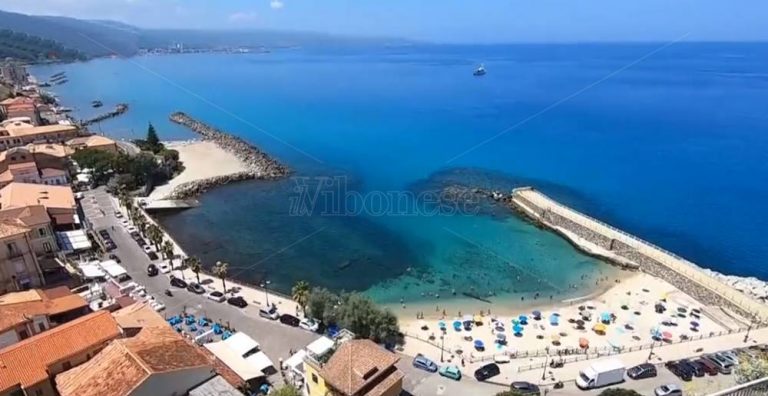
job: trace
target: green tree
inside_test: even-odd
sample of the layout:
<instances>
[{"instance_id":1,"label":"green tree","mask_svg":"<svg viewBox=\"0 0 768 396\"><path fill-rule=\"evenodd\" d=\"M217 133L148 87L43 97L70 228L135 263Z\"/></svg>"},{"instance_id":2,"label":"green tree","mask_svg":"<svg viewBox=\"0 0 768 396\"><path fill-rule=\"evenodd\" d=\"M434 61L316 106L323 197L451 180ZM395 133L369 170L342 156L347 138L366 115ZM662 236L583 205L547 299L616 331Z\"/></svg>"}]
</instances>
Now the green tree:
<instances>
[{"instance_id":1,"label":"green tree","mask_svg":"<svg viewBox=\"0 0 768 396\"><path fill-rule=\"evenodd\" d=\"M153 153L160 147L160 141L155 129L151 122L149 123L147 131L146 142L147 145Z\"/></svg>"},{"instance_id":2,"label":"green tree","mask_svg":"<svg viewBox=\"0 0 768 396\"><path fill-rule=\"evenodd\" d=\"M306 308L310 292L310 285L305 281L299 281L292 287L292 298L301 308L306 316Z\"/></svg>"},{"instance_id":3,"label":"green tree","mask_svg":"<svg viewBox=\"0 0 768 396\"><path fill-rule=\"evenodd\" d=\"M216 261L218 262L213 266L212 271L213 274L222 280L223 291L225 294L227 289L226 284L225 279L227 275L229 264L220 261Z\"/></svg>"},{"instance_id":4,"label":"green tree","mask_svg":"<svg viewBox=\"0 0 768 396\"><path fill-rule=\"evenodd\" d=\"M336 324L336 306L339 301L339 297L327 289L325 288L313 288L308 297L307 302L307 310L306 314L326 324Z\"/></svg>"},{"instance_id":5,"label":"green tree","mask_svg":"<svg viewBox=\"0 0 768 396\"><path fill-rule=\"evenodd\" d=\"M275 396L300 396L303 394L298 389L290 385L283 385L282 387L274 390L270 395Z\"/></svg>"},{"instance_id":6,"label":"green tree","mask_svg":"<svg viewBox=\"0 0 768 396\"><path fill-rule=\"evenodd\" d=\"M165 258L170 260L171 262L171 266L173 265L172 261L174 254L174 244L170 240L166 240L162 243L161 250L162 254L166 257Z\"/></svg>"},{"instance_id":7,"label":"green tree","mask_svg":"<svg viewBox=\"0 0 768 396\"><path fill-rule=\"evenodd\" d=\"M751 356L743 355L740 359L739 363L736 367L735 371L737 383L741 384L753 381L768 376L768 358L763 355L757 356Z\"/></svg>"},{"instance_id":8,"label":"green tree","mask_svg":"<svg viewBox=\"0 0 768 396\"><path fill-rule=\"evenodd\" d=\"M160 251L160 246L163 241L163 234L161 229L157 225L153 224L149 224L146 231L147 237L154 246L156 251Z\"/></svg>"},{"instance_id":9,"label":"green tree","mask_svg":"<svg viewBox=\"0 0 768 396\"><path fill-rule=\"evenodd\" d=\"M200 277L199 275L203 268L200 259L196 257L192 256L184 258L184 265L192 271L196 276L198 285L200 282Z\"/></svg>"},{"instance_id":10,"label":"green tree","mask_svg":"<svg viewBox=\"0 0 768 396\"><path fill-rule=\"evenodd\" d=\"M633 390L621 388L612 388L602 391L598 396L642 396L641 394Z\"/></svg>"}]
</instances>

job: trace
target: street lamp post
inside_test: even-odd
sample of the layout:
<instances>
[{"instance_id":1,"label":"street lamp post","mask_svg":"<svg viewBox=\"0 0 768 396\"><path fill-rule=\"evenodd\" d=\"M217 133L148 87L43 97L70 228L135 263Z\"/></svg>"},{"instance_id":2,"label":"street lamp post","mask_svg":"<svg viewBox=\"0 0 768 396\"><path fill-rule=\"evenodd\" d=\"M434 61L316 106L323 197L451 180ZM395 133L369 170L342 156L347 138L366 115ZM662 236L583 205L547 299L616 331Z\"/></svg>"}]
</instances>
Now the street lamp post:
<instances>
[{"instance_id":1,"label":"street lamp post","mask_svg":"<svg viewBox=\"0 0 768 396\"><path fill-rule=\"evenodd\" d=\"M264 289L265 294L266 302L267 307L269 307L269 301L267 289L268 285L272 282L268 280L263 281L260 286Z\"/></svg>"},{"instance_id":2,"label":"street lamp post","mask_svg":"<svg viewBox=\"0 0 768 396\"><path fill-rule=\"evenodd\" d=\"M441 363L444 362L444 342L445 336L444 334L440 336L441 340L441 355L440 359Z\"/></svg>"},{"instance_id":3,"label":"street lamp post","mask_svg":"<svg viewBox=\"0 0 768 396\"><path fill-rule=\"evenodd\" d=\"M549 357L548 351L546 355L541 378L542 381L545 380L546 376L547 365Z\"/></svg>"},{"instance_id":4,"label":"street lamp post","mask_svg":"<svg viewBox=\"0 0 768 396\"><path fill-rule=\"evenodd\" d=\"M655 343L653 340L651 343L651 347L647 360L647 362L651 362L650 361L653 355L653 350Z\"/></svg>"},{"instance_id":5,"label":"street lamp post","mask_svg":"<svg viewBox=\"0 0 768 396\"><path fill-rule=\"evenodd\" d=\"M751 316L750 319L749 325L747 329L747 331L743 340L744 344L748 342L749 334L750 333L753 322L753 318Z\"/></svg>"}]
</instances>

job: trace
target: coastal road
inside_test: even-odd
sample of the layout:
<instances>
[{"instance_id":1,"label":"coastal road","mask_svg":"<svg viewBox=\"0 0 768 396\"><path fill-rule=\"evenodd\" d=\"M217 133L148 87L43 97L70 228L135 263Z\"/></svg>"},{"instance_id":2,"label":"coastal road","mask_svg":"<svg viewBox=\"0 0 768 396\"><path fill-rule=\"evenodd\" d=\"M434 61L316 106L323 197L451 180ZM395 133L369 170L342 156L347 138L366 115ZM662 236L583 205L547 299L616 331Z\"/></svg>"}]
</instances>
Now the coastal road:
<instances>
[{"instance_id":1,"label":"coastal road","mask_svg":"<svg viewBox=\"0 0 768 396\"><path fill-rule=\"evenodd\" d=\"M226 303L219 303L206 299L204 295L197 295L182 289L169 287L169 276L162 274L150 278L146 273L146 268L151 262L148 257L123 227L120 219L115 218L113 201L102 187L85 193L83 201L84 210L95 230L104 229L108 230L118 248L111 252L117 255L135 282L145 287L148 293L165 304L167 308L160 314L168 317L178 314L184 309L189 313L206 316L223 323L229 323L232 327L249 335L260 343L262 350L270 357L277 369L278 361L287 359L291 350L299 350L319 337L319 335L262 318L258 316L258 306L252 304L242 310ZM280 374L269 377L272 382L281 382ZM165 289L172 289L173 297L169 297L164 294ZM220 287L221 283L209 286ZM159 265L160 260L154 262Z\"/></svg>"},{"instance_id":2,"label":"coastal road","mask_svg":"<svg viewBox=\"0 0 768 396\"><path fill-rule=\"evenodd\" d=\"M115 141L119 148L128 155L130 156L134 156L141 152L140 148L133 143L125 140L117 140Z\"/></svg>"}]
</instances>

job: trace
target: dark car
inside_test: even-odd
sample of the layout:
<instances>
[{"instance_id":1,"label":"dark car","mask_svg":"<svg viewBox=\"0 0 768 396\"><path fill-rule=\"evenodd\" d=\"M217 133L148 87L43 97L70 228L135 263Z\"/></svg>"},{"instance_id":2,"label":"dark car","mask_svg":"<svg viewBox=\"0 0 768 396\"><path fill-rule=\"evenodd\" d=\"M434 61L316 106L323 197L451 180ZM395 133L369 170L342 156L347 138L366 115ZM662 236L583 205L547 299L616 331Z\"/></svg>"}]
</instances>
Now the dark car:
<instances>
[{"instance_id":1,"label":"dark car","mask_svg":"<svg viewBox=\"0 0 768 396\"><path fill-rule=\"evenodd\" d=\"M649 363L645 363L629 368L627 371L627 375L631 378L636 380L654 377L658 376L657 375L657 371L655 365Z\"/></svg>"},{"instance_id":2,"label":"dark car","mask_svg":"<svg viewBox=\"0 0 768 396\"><path fill-rule=\"evenodd\" d=\"M516 381L511 384L511 390L516 391L520 394L527 395L540 395L540 390L538 386L529 382L520 381Z\"/></svg>"},{"instance_id":3,"label":"dark car","mask_svg":"<svg viewBox=\"0 0 768 396\"><path fill-rule=\"evenodd\" d=\"M198 294L203 294L205 293L205 289L200 285L194 282L192 282L187 286L187 290L193 293Z\"/></svg>"},{"instance_id":4,"label":"dark car","mask_svg":"<svg viewBox=\"0 0 768 396\"><path fill-rule=\"evenodd\" d=\"M121 262L120 258L116 255L114 254L110 254L109 257L112 261L113 260L118 263L122 263Z\"/></svg>"},{"instance_id":5,"label":"dark car","mask_svg":"<svg viewBox=\"0 0 768 396\"><path fill-rule=\"evenodd\" d=\"M227 301L228 304L241 308L245 308L248 304L244 298L240 296L236 296L234 297L230 297Z\"/></svg>"},{"instance_id":6,"label":"dark car","mask_svg":"<svg viewBox=\"0 0 768 396\"><path fill-rule=\"evenodd\" d=\"M475 378L479 381L484 381L495 376L500 374L500 370L498 365L494 363L490 363L481 367L474 372Z\"/></svg>"},{"instance_id":7,"label":"dark car","mask_svg":"<svg viewBox=\"0 0 768 396\"><path fill-rule=\"evenodd\" d=\"M101 229L103 230L99 230L98 232L101 237L105 239L110 239L110 237L109 232L105 229Z\"/></svg>"},{"instance_id":8,"label":"dark car","mask_svg":"<svg viewBox=\"0 0 768 396\"><path fill-rule=\"evenodd\" d=\"M696 360L696 361L708 375L712 376L717 375L719 371L717 366L711 361L707 359L701 358Z\"/></svg>"},{"instance_id":9,"label":"dark car","mask_svg":"<svg viewBox=\"0 0 768 396\"><path fill-rule=\"evenodd\" d=\"M665 364L668 370L678 377L682 380L687 382L692 380L693 373L683 365L679 364L679 362L674 361L670 361Z\"/></svg>"},{"instance_id":10,"label":"dark car","mask_svg":"<svg viewBox=\"0 0 768 396\"><path fill-rule=\"evenodd\" d=\"M294 327L298 327L300 323L300 320L296 317L292 315L288 314L282 314L279 319L280 322L287 325Z\"/></svg>"},{"instance_id":11,"label":"dark car","mask_svg":"<svg viewBox=\"0 0 768 396\"><path fill-rule=\"evenodd\" d=\"M156 265L154 264L149 264L147 268L147 275L151 277L158 275L159 271Z\"/></svg>"},{"instance_id":12,"label":"dark car","mask_svg":"<svg viewBox=\"0 0 768 396\"><path fill-rule=\"evenodd\" d=\"M703 367L699 366L698 363L693 362L687 359L683 359L679 361L680 366L681 365L691 372L695 377L703 377L705 374Z\"/></svg>"},{"instance_id":13,"label":"dark car","mask_svg":"<svg viewBox=\"0 0 768 396\"><path fill-rule=\"evenodd\" d=\"M423 370L434 373L438 371L438 366L432 361L421 354L417 354L415 358L413 359L412 363L414 367Z\"/></svg>"},{"instance_id":14,"label":"dark car","mask_svg":"<svg viewBox=\"0 0 768 396\"><path fill-rule=\"evenodd\" d=\"M173 277L171 277L170 280L170 285L179 288L185 288L187 287L187 283L183 280L179 278Z\"/></svg>"},{"instance_id":15,"label":"dark car","mask_svg":"<svg viewBox=\"0 0 768 396\"><path fill-rule=\"evenodd\" d=\"M157 254L153 251L149 251L148 253L147 251L147 255L150 260L153 261L157 260L159 258Z\"/></svg>"},{"instance_id":16,"label":"dark car","mask_svg":"<svg viewBox=\"0 0 768 396\"><path fill-rule=\"evenodd\" d=\"M105 243L106 250L109 251L113 250L117 248L116 244L110 240L106 240Z\"/></svg>"}]
</instances>

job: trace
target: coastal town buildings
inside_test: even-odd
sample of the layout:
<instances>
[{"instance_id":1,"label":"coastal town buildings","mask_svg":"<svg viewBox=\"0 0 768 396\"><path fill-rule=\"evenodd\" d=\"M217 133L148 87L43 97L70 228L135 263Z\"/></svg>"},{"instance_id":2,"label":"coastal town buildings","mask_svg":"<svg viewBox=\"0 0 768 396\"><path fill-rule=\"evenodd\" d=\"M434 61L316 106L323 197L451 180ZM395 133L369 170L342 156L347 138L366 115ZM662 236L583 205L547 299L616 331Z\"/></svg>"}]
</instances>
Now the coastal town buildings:
<instances>
[{"instance_id":1,"label":"coastal town buildings","mask_svg":"<svg viewBox=\"0 0 768 396\"><path fill-rule=\"evenodd\" d=\"M39 396L56 396L54 377L91 359L111 341L119 337L121 333L117 324L108 311L99 311L81 317L52 329L41 333L4 348L0 350L0 396L34 395Z\"/></svg>"},{"instance_id":2,"label":"coastal town buildings","mask_svg":"<svg viewBox=\"0 0 768 396\"><path fill-rule=\"evenodd\" d=\"M2 246L0 254L0 293L27 289L41 286L45 283L39 262L34 251L31 238L33 230L15 221L4 220L0 222L0 242Z\"/></svg>"},{"instance_id":3,"label":"coastal town buildings","mask_svg":"<svg viewBox=\"0 0 768 396\"><path fill-rule=\"evenodd\" d=\"M162 326L152 326L144 328L134 337L115 340L89 361L56 377L56 386L60 396L113 396L154 395L161 396L182 395L215 376L216 372L210 360L194 345L180 336L166 324Z\"/></svg>"},{"instance_id":4,"label":"coastal town buildings","mask_svg":"<svg viewBox=\"0 0 768 396\"><path fill-rule=\"evenodd\" d=\"M65 185L69 183L69 177L67 167L67 162L65 158L47 154L45 151L37 152L30 151L28 147L15 147L0 153L0 188L1 188L12 182L58 185Z\"/></svg>"},{"instance_id":5,"label":"coastal town buildings","mask_svg":"<svg viewBox=\"0 0 768 396\"><path fill-rule=\"evenodd\" d=\"M118 148L117 143L113 140L101 135L90 135L71 139L66 142L66 145L75 151L86 149L93 149L105 151L113 153L118 153Z\"/></svg>"},{"instance_id":6,"label":"coastal town buildings","mask_svg":"<svg viewBox=\"0 0 768 396\"><path fill-rule=\"evenodd\" d=\"M8 293L0 296L0 348L4 348L84 315L88 313L88 304L81 296L71 293L67 287L59 287L45 290L37 289Z\"/></svg>"},{"instance_id":7,"label":"coastal town buildings","mask_svg":"<svg viewBox=\"0 0 768 396\"><path fill-rule=\"evenodd\" d=\"M59 124L40 126L36 126L32 123L19 120L8 120L0 124L0 150L4 150L33 143L62 143L78 136L78 128L70 124Z\"/></svg>"},{"instance_id":8,"label":"coastal town buildings","mask_svg":"<svg viewBox=\"0 0 768 396\"><path fill-rule=\"evenodd\" d=\"M81 223L77 213L77 207L72 189L68 186L60 186L37 184L13 182L0 189L0 210L40 205L44 206L50 218L54 230L75 229L80 228Z\"/></svg>"},{"instance_id":9,"label":"coastal town buildings","mask_svg":"<svg viewBox=\"0 0 768 396\"><path fill-rule=\"evenodd\" d=\"M306 391L309 396L324 396L328 395L339 396L395 396L401 394L404 375L395 365L400 360L398 356L386 350L369 340L352 340L342 343L325 364L309 357L305 360Z\"/></svg>"},{"instance_id":10,"label":"coastal town buildings","mask_svg":"<svg viewBox=\"0 0 768 396\"><path fill-rule=\"evenodd\" d=\"M0 66L0 78L4 82L12 86L20 87L24 85L28 82L28 74L25 66L13 60L5 60Z\"/></svg>"},{"instance_id":11,"label":"coastal town buildings","mask_svg":"<svg viewBox=\"0 0 768 396\"><path fill-rule=\"evenodd\" d=\"M34 126L39 126L42 122L38 105L39 101L33 98L25 96L19 96L0 101L0 112L6 122L11 121L19 121L28 123Z\"/></svg>"}]
</instances>

